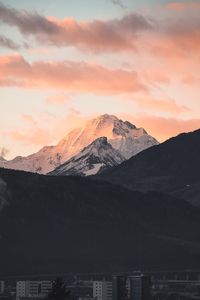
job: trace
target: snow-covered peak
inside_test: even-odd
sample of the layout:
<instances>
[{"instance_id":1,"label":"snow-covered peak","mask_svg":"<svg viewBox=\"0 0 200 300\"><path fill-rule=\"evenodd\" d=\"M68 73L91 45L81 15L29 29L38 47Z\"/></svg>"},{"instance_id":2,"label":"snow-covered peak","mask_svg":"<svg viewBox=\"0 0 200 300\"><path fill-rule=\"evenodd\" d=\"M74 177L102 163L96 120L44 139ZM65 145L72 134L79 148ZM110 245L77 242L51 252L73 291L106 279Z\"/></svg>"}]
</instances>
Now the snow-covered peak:
<instances>
[{"instance_id":1,"label":"snow-covered peak","mask_svg":"<svg viewBox=\"0 0 200 300\"><path fill-rule=\"evenodd\" d=\"M88 155L92 155L97 157L101 160L108 159L108 154L110 157L114 157L114 160L118 163L119 163L126 159L116 150L108 143L107 137L100 137L94 141L89 145L82 150L75 156L76 159L79 159ZM74 157L72 159L71 157L70 161L74 159Z\"/></svg>"},{"instance_id":2,"label":"snow-covered peak","mask_svg":"<svg viewBox=\"0 0 200 300\"><path fill-rule=\"evenodd\" d=\"M75 128L70 132L55 146L46 146L36 153L25 157L20 156L10 161L0 161L0 167L23 170L45 174L53 170L67 161L72 157L78 154L81 150L89 145L99 138L106 137L112 148L116 150L126 159L127 159L145 149L159 143L142 128L138 128L128 121L123 121L112 115L105 114L90 120L81 128Z\"/></svg>"},{"instance_id":3,"label":"snow-covered peak","mask_svg":"<svg viewBox=\"0 0 200 300\"><path fill-rule=\"evenodd\" d=\"M123 156L109 144L106 137L100 137L94 141L88 146L84 148L81 152L73 157L65 163L57 168L49 174L54 175L74 175L87 176L96 174L101 172L104 170L118 165L126 159Z\"/></svg>"},{"instance_id":4,"label":"snow-covered peak","mask_svg":"<svg viewBox=\"0 0 200 300\"><path fill-rule=\"evenodd\" d=\"M103 114L105 115L102 115L96 118L90 120L86 123L86 127L92 127L92 128L97 130L100 129L104 128L110 125L113 125L116 120L117 122L118 118L116 116L107 114Z\"/></svg>"}]
</instances>

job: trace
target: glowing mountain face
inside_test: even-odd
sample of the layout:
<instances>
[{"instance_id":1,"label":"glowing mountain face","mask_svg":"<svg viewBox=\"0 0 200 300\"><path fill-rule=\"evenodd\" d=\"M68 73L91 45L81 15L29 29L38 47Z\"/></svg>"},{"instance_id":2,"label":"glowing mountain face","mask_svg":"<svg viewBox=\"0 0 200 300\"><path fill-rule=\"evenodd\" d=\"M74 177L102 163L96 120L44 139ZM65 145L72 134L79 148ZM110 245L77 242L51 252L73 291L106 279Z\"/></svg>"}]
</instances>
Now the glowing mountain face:
<instances>
[{"instance_id":1,"label":"glowing mountain face","mask_svg":"<svg viewBox=\"0 0 200 300\"><path fill-rule=\"evenodd\" d=\"M46 174L64 163L72 157L76 155L95 140L101 137L106 137L109 143L124 159L128 159L145 149L157 144L159 143L142 128L138 128L127 121L124 122L116 117L111 115L106 114L93 119L89 120L83 128L78 128L73 130L68 134L55 146L46 146L36 153L25 157L18 157L10 161L2 162L0 159L0 167L22 170Z\"/></svg>"},{"instance_id":2,"label":"glowing mountain face","mask_svg":"<svg viewBox=\"0 0 200 300\"><path fill-rule=\"evenodd\" d=\"M94 175L112 167L116 166L123 162L125 159L119 152L119 151L113 148L108 142L106 137L100 137L94 141L88 146L82 150L76 155L50 173L52 175L63 175L67 176L72 175L87 176Z\"/></svg>"}]
</instances>

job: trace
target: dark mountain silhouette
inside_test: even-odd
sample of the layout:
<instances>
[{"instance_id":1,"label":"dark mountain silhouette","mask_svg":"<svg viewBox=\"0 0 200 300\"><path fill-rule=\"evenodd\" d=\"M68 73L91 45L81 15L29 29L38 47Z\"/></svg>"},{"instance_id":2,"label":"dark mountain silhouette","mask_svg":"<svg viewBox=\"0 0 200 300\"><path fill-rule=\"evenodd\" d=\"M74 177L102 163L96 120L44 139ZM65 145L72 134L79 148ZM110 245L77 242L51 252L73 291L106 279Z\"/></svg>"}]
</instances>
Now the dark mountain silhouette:
<instances>
[{"instance_id":1,"label":"dark mountain silhouette","mask_svg":"<svg viewBox=\"0 0 200 300\"><path fill-rule=\"evenodd\" d=\"M68 177L46 176L11 170L0 169L0 176L2 185L0 219L0 275L29 274L48 274L53 273L111 271L142 269L153 269L200 268L200 210L195 208L185 201L161 193L153 192L146 193L136 192L112 184L79 177Z\"/></svg>"},{"instance_id":2,"label":"dark mountain silhouette","mask_svg":"<svg viewBox=\"0 0 200 300\"><path fill-rule=\"evenodd\" d=\"M110 170L101 175L100 178L135 190L144 191L156 190L157 191L166 192L184 199L196 205L200 206L200 129L193 132L180 134L176 137L172 138L161 144L148 149L126 161L117 167Z\"/></svg>"}]
</instances>

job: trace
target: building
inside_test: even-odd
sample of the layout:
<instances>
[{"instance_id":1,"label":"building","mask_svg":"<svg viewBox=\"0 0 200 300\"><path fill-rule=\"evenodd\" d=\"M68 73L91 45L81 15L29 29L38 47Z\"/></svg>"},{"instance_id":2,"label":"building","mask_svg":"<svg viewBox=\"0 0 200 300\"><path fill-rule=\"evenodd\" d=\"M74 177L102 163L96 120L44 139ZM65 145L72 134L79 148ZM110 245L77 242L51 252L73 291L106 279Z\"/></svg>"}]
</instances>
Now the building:
<instances>
[{"instance_id":1,"label":"building","mask_svg":"<svg viewBox=\"0 0 200 300\"><path fill-rule=\"evenodd\" d=\"M93 284L93 298L96 298L98 300L112 300L112 282L110 281L94 281Z\"/></svg>"},{"instance_id":2,"label":"building","mask_svg":"<svg viewBox=\"0 0 200 300\"><path fill-rule=\"evenodd\" d=\"M113 279L113 300L125 300L129 299L129 280L127 276L114 276Z\"/></svg>"},{"instance_id":3,"label":"building","mask_svg":"<svg viewBox=\"0 0 200 300\"><path fill-rule=\"evenodd\" d=\"M151 280L150 276L140 275L138 276L133 276L129 277L130 283L130 300L151 300Z\"/></svg>"},{"instance_id":4,"label":"building","mask_svg":"<svg viewBox=\"0 0 200 300\"><path fill-rule=\"evenodd\" d=\"M17 281L16 286L16 300L19 300L25 298L32 298L41 299L47 296L52 287L52 282L50 281Z\"/></svg>"},{"instance_id":5,"label":"building","mask_svg":"<svg viewBox=\"0 0 200 300\"><path fill-rule=\"evenodd\" d=\"M89 297L85 297L83 298L81 297L77 300L97 300L97 298Z\"/></svg>"},{"instance_id":6,"label":"building","mask_svg":"<svg viewBox=\"0 0 200 300\"><path fill-rule=\"evenodd\" d=\"M80 280L73 282L65 287L67 288L66 289L71 292L72 295L74 300L79 300L81 298L87 299L88 298L93 298L93 281L89 280L90 281L83 280Z\"/></svg>"}]
</instances>

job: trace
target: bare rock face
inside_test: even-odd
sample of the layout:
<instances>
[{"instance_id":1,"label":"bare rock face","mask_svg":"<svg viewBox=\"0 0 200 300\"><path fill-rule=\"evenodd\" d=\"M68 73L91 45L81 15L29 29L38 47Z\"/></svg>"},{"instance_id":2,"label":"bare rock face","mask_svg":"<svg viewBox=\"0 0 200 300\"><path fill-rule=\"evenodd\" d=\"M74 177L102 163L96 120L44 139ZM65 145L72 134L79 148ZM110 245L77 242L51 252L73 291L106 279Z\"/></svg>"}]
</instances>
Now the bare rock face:
<instances>
[{"instance_id":1,"label":"bare rock face","mask_svg":"<svg viewBox=\"0 0 200 300\"><path fill-rule=\"evenodd\" d=\"M112 167L116 166L123 162L125 159L118 150L114 149L108 142L106 137L102 137L97 139L88 146L83 149L82 151L73 157L65 163L54 170L50 175L63 175L67 176L72 175L87 176L94 175Z\"/></svg>"}]
</instances>

